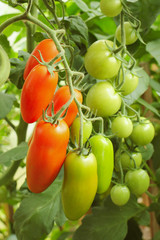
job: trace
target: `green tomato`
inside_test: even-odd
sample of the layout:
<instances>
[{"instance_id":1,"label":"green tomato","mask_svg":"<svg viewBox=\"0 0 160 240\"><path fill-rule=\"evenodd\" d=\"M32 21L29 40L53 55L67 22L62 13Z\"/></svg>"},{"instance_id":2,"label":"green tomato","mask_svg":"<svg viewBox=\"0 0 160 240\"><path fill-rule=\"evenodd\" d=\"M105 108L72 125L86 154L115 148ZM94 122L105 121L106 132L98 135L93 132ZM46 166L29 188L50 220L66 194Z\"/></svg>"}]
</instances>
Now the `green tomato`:
<instances>
[{"instance_id":1,"label":"green tomato","mask_svg":"<svg viewBox=\"0 0 160 240\"><path fill-rule=\"evenodd\" d=\"M105 80L103 79L111 78L117 75L120 67L120 61L116 58L114 53L112 53L110 49L106 46L108 45L111 48L113 48L113 42L109 40L99 40L95 42L88 48L88 49L86 54L84 60L85 67L89 74L95 78Z\"/></svg>"},{"instance_id":2,"label":"green tomato","mask_svg":"<svg viewBox=\"0 0 160 240\"><path fill-rule=\"evenodd\" d=\"M5 202L7 198L7 189L4 185L0 187L0 203Z\"/></svg>"},{"instance_id":3,"label":"green tomato","mask_svg":"<svg viewBox=\"0 0 160 240\"><path fill-rule=\"evenodd\" d=\"M130 191L127 186L123 185L116 185L114 186L113 186L110 193L111 197L112 200L115 205L121 206L125 205L128 201L130 197Z\"/></svg>"},{"instance_id":4,"label":"green tomato","mask_svg":"<svg viewBox=\"0 0 160 240\"><path fill-rule=\"evenodd\" d=\"M69 220L76 220L83 216L89 209L95 197L97 189L97 162L93 152L86 156L84 155L79 155L75 152L69 152L65 160L64 165L64 175L62 191L62 201L64 212L66 216Z\"/></svg>"},{"instance_id":5,"label":"green tomato","mask_svg":"<svg viewBox=\"0 0 160 240\"><path fill-rule=\"evenodd\" d=\"M10 62L8 56L2 46L0 44L0 86L2 86L4 82L6 82L9 76L10 72Z\"/></svg>"},{"instance_id":6,"label":"green tomato","mask_svg":"<svg viewBox=\"0 0 160 240\"><path fill-rule=\"evenodd\" d=\"M121 116L117 116L112 122L111 129L114 134L120 138L126 138L132 133L133 127L132 121L127 117Z\"/></svg>"},{"instance_id":7,"label":"green tomato","mask_svg":"<svg viewBox=\"0 0 160 240\"><path fill-rule=\"evenodd\" d=\"M112 142L107 138L102 135L98 134L100 135L95 135L92 137L91 137L89 141L92 149L92 151L96 158L97 162L98 183L97 193L101 194L107 191L111 183L112 176L113 172L114 164L114 154Z\"/></svg>"},{"instance_id":8,"label":"green tomato","mask_svg":"<svg viewBox=\"0 0 160 240\"><path fill-rule=\"evenodd\" d=\"M77 145L79 143L80 127L80 117L76 118L73 122L71 126L71 140L73 144ZM83 144L87 141L91 134L92 130L92 122L90 121L83 120Z\"/></svg>"},{"instance_id":9,"label":"green tomato","mask_svg":"<svg viewBox=\"0 0 160 240\"><path fill-rule=\"evenodd\" d=\"M95 113L99 116L104 117L112 116L114 114L120 109L121 105L121 98L119 94L118 94L110 83L106 81L102 82L99 82L92 86L87 94L86 101L86 105Z\"/></svg>"},{"instance_id":10,"label":"green tomato","mask_svg":"<svg viewBox=\"0 0 160 240\"><path fill-rule=\"evenodd\" d=\"M125 71L124 79L124 82L120 89L122 92L122 94L126 96L127 95L131 93L136 89L138 85L139 79L136 75L133 74L129 71ZM121 73L120 78L120 82L122 82L123 81L123 77Z\"/></svg>"},{"instance_id":11,"label":"green tomato","mask_svg":"<svg viewBox=\"0 0 160 240\"><path fill-rule=\"evenodd\" d=\"M115 155L116 168L119 170L118 161L120 161L123 169L126 170L130 168L134 168L135 167L134 160L136 164L137 169L139 166L140 168L140 166L142 162L142 154L139 152L129 152L129 155L127 152L123 152L120 154L119 155L118 150Z\"/></svg>"},{"instance_id":12,"label":"green tomato","mask_svg":"<svg viewBox=\"0 0 160 240\"><path fill-rule=\"evenodd\" d=\"M151 122L147 119L143 117L141 117L141 121L140 123L136 122L133 128L132 134L130 136L131 140L137 145L139 146L143 146L149 143L153 140L155 133L155 131L154 127Z\"/></svg>"},{"instance_id":13,"label":"green tomato","mask_svg":"<svg viewBox=\"0 0 160 240\"><path fill-rule=\"evenodd\" d=\"M121 0L101 0L100 3L100 8L103 14L109 17L114 17L118 15L119 15L122 10L122 7Z\"/></svg>"},{"instance_id":14,"label":"green tomato","mask_svg":"<svg viewBox=\"0 0 160 240\"><path fill-rule=\"evenodd\" d=\"M132 26L130 23L131 22L124 22L124 27L125 35L126 45L130 45L134 43L138 39L136 31ZM120 24L117 28L115 35L116 34L117 41L118 40L121 44L121 26Z\"/></svg>"},{"instance_id":15,"label":"green tomato","mask_svg":"<svg viewBox=\"0 0 160 240\"><path fill-rule=\"evenodd\" d=\"M148 174L145 170L141 169L138 169L134 170L130 170L126 173L125 177L125 181L127 185L131 192L137 196L137 197L141 195L145 192L146 192L148 188L150 183L150 179Z\"/></svg>"}]
</instances>

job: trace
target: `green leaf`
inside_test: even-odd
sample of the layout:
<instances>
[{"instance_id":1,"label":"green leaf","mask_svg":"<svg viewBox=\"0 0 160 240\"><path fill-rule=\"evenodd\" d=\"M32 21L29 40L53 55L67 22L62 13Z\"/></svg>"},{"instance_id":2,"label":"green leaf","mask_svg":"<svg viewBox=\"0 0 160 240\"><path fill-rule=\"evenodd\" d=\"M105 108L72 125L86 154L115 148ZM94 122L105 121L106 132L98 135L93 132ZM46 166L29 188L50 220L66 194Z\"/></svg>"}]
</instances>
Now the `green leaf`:
<instances>
[{"instance_id":1,"label":"green leaf","mask_svg":"<svg viewBox=\"0 0 160 240\"><path fill-rule=\"evenodd\" d=\"M13 83L20 89L22 88L24 82L23 78L23 74L26 63L30 55L29 53L21 51L19 51L18 54L18 58L14 58L10 59L11 65L12 66L10 74L10 81ZM24 60L20 60L21 58ZM19 57L20 59L18 59Z\"/></svg>"},{"instance_id":2,"label":"green leaf","mask_svg":"<svg viewBox=\"0 0 160 240\"><path fill-rule=\"evenodd\" d=\"M48 189L43 192L39 194L31 194L27 197L23 199L20 205L20 206L15 213L14 218L14 225L16 234L18 238L18 239L29 240L40 240L45 238L50 232L52 230L55 219L56 218L58 218L58 214L60 206L62 181L56 179L53 183ZM41 183L36 183L39 184Z\"/></svg>"},{"instance_id":3,"label":"green leaf","mask_svg":"<svg viewBox=\"0 0 160 240\"><path fill-rule=\"evenodd\" d=\"M156 91L160 93L160 83L154 80L155 79L150 79L150 86Z\"/></svg>"},{"instance_id":4,"label":"green leaf","mask_svg":"<svg viewBox=\"0 0 160 240\"><path fill-rule=\"evenodd\" d=\"M11 95L0 92L0 119L3 119L10 111L12 107L13 103L16 99L14 95Z\"/></svg>"},{"instance_id":5,"label":"green leaf","mask_svg":"<svg viewBox=\"0 0 160 240\"><path fill-rule=\"evenodd\" d=\"M155 174L158 186L160 186L160 168L157 169Z\"/></svg>"},{"instance_id":6,"label":"green leaf","mask_svg":"<svg viewBox=\"0 0 160 240\"><path fill-rule=\"evenodd\" d=\"M160 231L158 231L155 235L153 239L154 240L159 240L160 238Z\"/></svg>"},{"instance_id":7,"label":"green leaf","mask_svg":"<svg viewBox=\"0 0 160 240\"><path fill-rule=\"evenodd\" d=\"M100 240L105 239L124 240L125 237L127 233L127 221L134 216L145 210L145 206L139 205L134 197L132 197L126 205L122 207L119 207L113 204L109 196L105 201L104 206L98 207L94 207L92 213L93 214L88 215L82 220L82 224L77 230L73 236L73 240Z\"/></svg>"},{"instance_id":8,"label":"green leaf","mask_svg":"<svg viewBox=\"0 0 160 240\"><path fill-rule=\"evenodd\" d=\"M10 150L1 154L0 155L0 164L6 164L12 161L17 161L26 157L28 149L28 144L26 142L22 142L22 143L17 146L18 147L13 148Z\"/></svg>"},{"instance_id":9,"label":"green leaf","mask_svg":"<svg viewBox=\"0 0 160 240\"><path fill-rule=\"evenodd\" d=\"M149 226L150 224L150 215L148 211L148 210L141 212L140 215L135 218L134 218L138 224L138 225L145 226Z\"/></svg>"},{"instance_id":10,"label":"green leaf","mask_svg":"<svg viewBox=\"0 0 160 240\"><path fill-rule=\"evenodd\" d=\"M13 234L9 236L6 240L18 240L15 234Z\"/></svg>"},{"instance_id":11,"label":"green leaf","mask_svg":"<svg viewBox=\"0 0 160 240\"><path fill-rule=\"evenodd\" d=\"M138 240L142 240L142 233L137 223L137 222L132 219L128 221L128 230L127 235L124 240L136 240L134 239Z\"/></svg>"},{"instance_id":12,"label":"green leaf","mask_svg":"<svg viewBox=\"0 0 160 240\"><path fill-rule=\"evenodd\" d=\"M140 68L136 68L137 74L139 78L139 82L137 88L130 94L126 96L125 97L124 99L126 103L130 105L131 104L135 102L147 89L148 88L150 79L148 74L142 69Z\"/></svg>"},{"instance_id":13,"label":"green leaf","mask_svg":"<svg viewBox=\"0 0 160 240\"><path fill-rule=\"evenodd\" d=\"M149 42L148 44L147 42L146 49L154 58L155 58L159 65L160 63L160 39L157 39L157 40Z\"/></svg>"},{"instance_id":14,"label":"green leaf","mask_svg":"<svg viewBox=\"0 0 160 240\"><path fill-rule=\"evenodd\" d=\"M154 147L154 152L152 158L153 166L155 170L159 168L160 168L159 154L160 140L160 135L156 135L158 136L155 136L152 142L152 143Z\"/></svg>"},{"instance_id":15,"label":"green leaf","mask_svg":"<svg viewBox=\"0 0 160 240\"><path fill-rule=\"evenodd\" d=\"M143 99L141 98L140 98L136 101L139 103L144 106L149 110L150 110L156 115L159 117L160 117L159 111L154 107Z\"/></svg>"},{"instance_id":16,"label":"green leaf","mask_svg":"<svg viewBox=\"0 0 160 240\"><path fill-rule=\"evenodd\" d=\"M9 56L11 52L11 49L10 44L7 38L4 34L1 34L0 37L0 44L8 55Z\"/></svg>"},{"instance_id":17,"label":"green leaf","mask_svg":"<svg viewBox=\"0 0 160 240\"><path fill-rule=\"evenodd\" d=\"M147 161L147 160L151 159L152 156L154 152L154 149L153 144L150 143L144 146L139 146L138 148L142 155L143 160Z\"/></svg>"},{"instance_id":18,"label":"green leaf","mask_svg":"<svg viewBox=\"0 0 160 240\"><path fill-rule=\"evenodd\" d=\"M81 0L74 0L75 4L84 12L86 12L90 11L90 10L85 2Z\"/></svg>"}]
</instances>

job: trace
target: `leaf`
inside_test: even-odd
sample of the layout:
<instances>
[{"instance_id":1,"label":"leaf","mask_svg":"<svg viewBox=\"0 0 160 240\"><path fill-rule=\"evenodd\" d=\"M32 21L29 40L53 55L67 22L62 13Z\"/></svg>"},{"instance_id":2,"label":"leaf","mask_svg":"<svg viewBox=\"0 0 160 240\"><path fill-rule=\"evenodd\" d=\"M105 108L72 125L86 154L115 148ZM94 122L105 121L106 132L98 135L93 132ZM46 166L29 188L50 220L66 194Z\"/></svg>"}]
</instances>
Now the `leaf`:
<instances>
[{"instance_id":1,"label":"leaf","mask_svg":"<svg viewBox=\"0 0 160 240\"><path fill-rule=\"evenodd\" d=\"M137 222L132 219L128 221L128 230L127 235L124 240L136 240L134 239L138 240L142 240L142 233L137 223Z\"/></svg>"},{"instance_id":2,"label":"leaf","mask_svg":"<svg viewBox=\"0 0 160 240\"><path fill-rule=\"evenodd\" d=\"M11 95L0 92L0 119L3 119L10 111L12 107L13 103L16 99L14 95Z\"/></svg>"},{"instance_id":3,"label":"leaf","mask_svg":"<svg viewBox=\"0 0 160 240\"><path fill-rule=\"evenodd\" d=\"M34 34L34 38L36 42L39 42L47 38L48 38L46 33L41 32L37 32Z\"/></svg>"},{"instance_id":4,"label":"leaf","mask_svg":"<svg viewBox=\"0 0 160 240\"><path fill-rule=\"evenodd\" d=\"M59 211L60 205L59 206L61 195L61 193L62 181L56 179L53 183L48 189L43 192L39 194L35 194L33 193L31 194L27 197L23 199L20 205L20 206L15 213L14 218L14 225L16 234L18 238L18 239L29 240L38 240L43 239L49 234L53 227L54 222L58 215L57 215Z\"/></svg>"},{"instance_id":5,"label":"leaf","mask_svg":"<svg viewBox=\"0 0 160 240\"><path fill-rule=\"evenodd\" d=\"M74 0L75 4L84 12L86 12L90 11L90 10L85 2L81 0Z\"/></svg>"},{"instance_id":6,"label":"leaf","mask_svg":"<svg viewBox=\"0 0 160 240\"><path fill-rule=\"evenodd\" d=\"M149 42L148 44L147 42L146 49L155 59L158 63L159 65L160 63L160 39L157 39L157 40Z\"/></svg>"},{"instance_id":7,"label":"leaf","mask_svg":"<svg viewBox=\"0 0 160 240\"><path fill-rule=\"evenodd\" d=\"M28 148L28 144L26 142L22 142L22 143L17 146L18 147L13 148L10 150L1 154L0 155L0 164L7 164L9 162L13 161L17 161L25 158L27 154Z\"/></svg>"},{"instance_id":8,"label":"leaf","mask_svg":"<svg viewBox=\"0 0 160 240\"><path fill-rule=\"evenodd\" d=\"M13 234L9 236L6 240L18 240L15 234Z\"/></svg>"},{"instance_id":9,"label":"leaf","mask_svg":"<svg viewBox=\"0 0 160 240\"><path fill-rule=\"evenodd\" d=\"M158 186L160 186L160 168L157 169L155 174Z\"/></svg>"},{"instance_id":10,"label":"leaf","mask_svg":"<svg viewBox=\"0 0 160 240\"><path fill-rule=\"evenodd\" d=\"M11 49L10 44L7 38L4 34L1 34L0 37L0 44L8 55L9 56L11 52Z\"/></svg>"},{"instance_id":11,"label":"leaf","mask_svg":"<svg viewBox=\"0 0 160 240\"><path fill-rule=\"evenodd\" d=\"M140 213L140 215L134 218L138 224L138 225L145 226L149 226L150 224L150 215L148 211L148 208L147 210Z\"/></svg>"},{"instance_id":12,"label":"leaf","mask_svg":"<svg viewBox=\"0 0 160 240\"><path fill-rule=\"evenodd\" d=\"M131 94L127 95L124 99L126 103L130 105L131 104L135 102L147 89L148 88L150 79L148 74L141 68L136 68L137 73L139 78L139 82L137 87Z\"/></svg>"},{"instance_id":13,"label":"leaf","mask_svg":"<svg viewBox=\"0 0 160 240\"><path fill-rule=\"evenodd\" d=\"M158 136L155 136L152 142L152 143L154 147L154 152L152 158L153 166L155 170L159 168L160 168L159 153L160 139L160 135L156 135Z\"/></svg>"},{"instance_id":14,"label":"leaf","mask_svg":"<svg viewBox=\"0 0 160 240\"><path fill-rule=\"evenodd\" d=\"M154 240L159 240L160 238L160 231L158 231L155 235L153 239Z\"/></svg>"},{"instance_id":15,"label":"leaf","mask_svg":"<svg viewBox=\"0 0 160 240\"><path fill-rule=\"evenodd\" d=\"M160 83L152 79L150 79L150 86L156 91L160 93Z\"/></svg>"},{"instance_id":16,"label":"leaf","mask_svg":"<svg viewBox=\"0 0 160 240\"><path fill-rule=\"evenodd\" d=\"M19 51L18 54L18 58L15 58L10 59L11 64L12 68L11 67L10 77L9 77L12 83L14 83L20 90L22 87L24 82L23 78L23 74L26 63L30 55L29 53L21 51ZM24 60L17 59L20 58L21 58Z\"/></svg>"},{"instance_id":17,"label":"leaf","mask_svg":"<svg viewBox=\"0 0 160 240\"><path fill-rule=\"evenodd\" d=\"M142 155L143 160L147 161L147 160L151 159L152 156L154 152L154 149L153 144L150 143L144 146L139 146L138 148Z\"/></svg>"},{"instance_id":18,"label":"leaf","mask_svg":"<svg viewBox=\"0 0 160 240\"><path fill-rule=\"evenodd\" d=\"M126 205L122 207L119 207L113 204L109 196L105 201L104 206L98 207L94 207L91 215L87 215L82 221L82 224L73 235L73 240L100 240L105 239L124 240L125 237L127 233L127 221L134 216L135 216L146 209L141 205L139 205L134 197L132 197Z\"/></svg>"},{"instance_id":19,"label":"leaf","mask_svg":"<svg viewBox=\"0 0 160 240\"><path fill-rule=\"evenodd\" d=\"M149 110L150 110L156 115L159 117L160 117L159 111L154 107L143 99L141 98L140 98L136 101L139 103L144 106Z\"/></svg>"}]
</instances>

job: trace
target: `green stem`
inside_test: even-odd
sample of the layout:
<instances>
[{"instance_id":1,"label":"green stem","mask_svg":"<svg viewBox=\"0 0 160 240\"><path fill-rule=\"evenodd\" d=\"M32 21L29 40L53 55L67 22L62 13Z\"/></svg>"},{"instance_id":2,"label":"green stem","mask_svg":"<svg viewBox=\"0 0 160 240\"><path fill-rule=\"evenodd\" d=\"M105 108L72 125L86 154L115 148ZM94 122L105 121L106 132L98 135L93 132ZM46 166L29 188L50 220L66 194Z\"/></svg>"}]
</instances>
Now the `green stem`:
<instances>
[{"instance_id":1,"label":"green stem","mask_svg":"<svg viewBox=\"0 0 160 240\"><path fill-rule=\"evenodd\" d=\"M143 163L144 167L145 167L152 178L155 183L157 181L154 173L145 161Z\"/></svg>"},{"instance_id":2,"label":"green stem","mask_svg":"<svg viewBox=\"0 0 160 240\"><path fill-rule=\"evenodd\" d=\"M11 127L12 127L13 130L16 131L16 126L6 117L4 118L9 125Z\"/></svg>"}]
</instances>

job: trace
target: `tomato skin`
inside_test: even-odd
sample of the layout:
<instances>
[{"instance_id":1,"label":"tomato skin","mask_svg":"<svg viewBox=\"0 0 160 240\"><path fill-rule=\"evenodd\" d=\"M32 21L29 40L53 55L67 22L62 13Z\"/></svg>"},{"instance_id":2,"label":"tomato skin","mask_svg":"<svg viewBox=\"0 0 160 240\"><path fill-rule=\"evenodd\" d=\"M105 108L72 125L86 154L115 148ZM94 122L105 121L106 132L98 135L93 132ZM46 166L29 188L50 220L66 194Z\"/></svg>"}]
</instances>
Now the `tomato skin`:
<instances>
[{"instance_id":1,"label":"tomato skin","mask_svg":"<svg viewBox=\"0 0 160 240\"><path fill-rule=\"evenodd\" d=\"M23 77L25 81L27 77L30 72L35 66L39 64L37 60L32 56L34 55L40 62L41 60L40 55L38 51L38 50L40 51L45 62L49 62L52 59L57 56L59 52L58 51L54 42L52 39L44 39L38 44L32 52L26 64L23 76ZM60 57L59 59L54 62L56 62L60 61Z\"/></svg>"},{"instance_id":2,"label":"tomato skin","mask_svg":"<svg viewBox=\"0 0 160 240\"><path fill-rule=\"evenodd\" d=\"M119 15L122 10L122 7L121 0L101 0L100 3L100 8L103 14L109 17L114 17L118 15Z\"/></svg>"},{"instance_id":3,"label":"tomato skin","mask_svg":"<svg viewBox=\"0 0 160 240\"><path fill-rule=\"evenodd\" d=\"M140 167L140 166L142 162L142 154L139 152L130 152L130 156L126 153L128 152L123 152L117 156L118 150L115 155L115 160L117 164L117 169L119 170L118 162L120 159L122 167L125 171L126 170L130 168L134 168L135 166L134 161L135 159L136 166L137 168Z\"/></svg>"},{"instance_id":4,"label":"tomato skin","mask_svg":"<svg viewBox=\"0 0 160 240\"><path fill-rule=\"evenodd\" d=\"M136 31L129 22L124 22L125 35L126 41L126 45L130 45L134 43L138 38L136 34ZM115 35L116 34L117 41L118 40L121 44L121 26L120 24L117 28Z\"/></svg>"},{"instance_id":5,"label":"tomato skin","mask_svg":"<svg viewBox=\"0 0 160 240\"><path fill-rule=\"evenodd\" d=\"M90 154L86 156L82 155L79 155L75 152L69 152L65 160L64 165L64 177L62 191L62 201L64 212L66 216L69 220L76 220L83 216L89 209L90 208L96 194L97 188L97 164L96 159L93 153L90 153Z\"/></svg>"},{"instance_id":6,"label":"tomato skin","mask_svg":"<svg viewBox=\"0 0 160 240\"><path fill-rule=\"evenodd\" d=\"M97 193L101 194L102 193L106 192L110 185L112 177L114 165L114 154L112 142L107 138L102 135L98 134L100 135L95 135L89 139L89 141L91 145L92 151L96 158L97 162L97 168L98 180L98 184Z\"/></svg>"},{"instance_id":7,"label":"tomato skin","mask_svg":"<svg viewBox=\"0 0 160 240\"><path fill-rule=\"evenodd\" d=\"M149 143L153 140L155 134L155 130L153 125L152 124L149 120L144 118L145 117L141 117L141 121L140 123L136 123L134 127L133 128L132 134L130 136L131 139L136 145L141 146L145 145Z\"/></svg>"},{"instance_id":8,"label":"tomato skin","mask_svg":"<svg viewBox=\"0 0 160 240\"><path fill-rule=\"evenodd\" d=\"M88 73L92 76L98 79L102 79L102 80L116 76L119 70L120 66L120 62L108 48L107 46L108 44L112 49L113 45L113 42L109 40L99 40L95 42L88 48L88 49L86 54L84 58L84 61L85 67Z\"/></svg>"},{"instance_id":9,"label":"tomato skin","mask_svg":"<svg viewBox=\"0 0 160 240\"><path fill-rule=\"evenodd\" d=\"M111 128L113 133L120 138L126 138L132 133L133 127L132 121L127 117L121 116L117 116L112 122Z\"/></svg>"},{"instance_id":10,"label":"tomato skin","mask_svg":"<svg viewBox=\"0 0 160 240\"><path fill-rule=\"evenodd\" d=\"M121 90L123 95L125 96L131 93L136 89L138 85L139 79L136 75L133 74L129 71L125 71L124 82L120 89ZM120 81L122 82L123 78L121 73Z\"/></svg>"},{"instance_id":11,"label":"tomato skin","mask_svg":"<svg viewBox=\"0 0 160 240\"><path fill-rule=\"evenodd\" d=\"M104 117L112 116L114 114L120 109L121 103L121 98L119 94L115 92L114 88L113 87L109 82L105 81L103 82L99 82L93 85L90 89L87 94L86 101L86 105L91 108L91 110L99 116Z\"/></svg>"},{"instance_id":12,"label":"tomato skin","mask_svg":"<svg viewBox=\"0 0 160 240\"><path fill-rule=\"evenodd\" d=\"M53 98L54 108L54 113L56 114L61 108L70 98L71 96L69 88L69 86L63 86L58 89ZM67 112L67 113L63 119L68 125L69 126L71 126L72 123L76 117L78 112L78 109L76 104L74 100L73 100L69 106ZM83 99L81 92L76 89L74 89L76 99L81 103L82 103ZM49 116L50 115L51 116L52 103L50 105L47 112ZM64 111L61 116L62 117L65 113L65 111Z\"/></svg>"},{"instance_id":13,"label":"tomato skin","mask_svg":"<svg viewBox=\"0 0 160 240\"><path fill-rule=\"evenodd\" d=\"M33 137L30 143L29 148L27 155L26 167L27 175L27 183L30 191L35 193L39 193L45 190L54 180L57 176L64 162L66 155L66 151L69 140L69 129L67 124L61 119L58 124L53 124L45 122L43 120L38 122L34 131Z\"/></svg>"},{"instance_id":14,"label":"tomato skin","mask_svg":"<svg viewBox=\"0 0 160 240\"><path fill-rule=\"evenodd\" d=\"M45 111L45 109L50 102L52 98L56 88L58 80L58 76L57 72L54 72L54 76L53 76L48 72L47 67L39 64L35 67L32 70L28 76L24 84L22 89L21 100L21 113L24 121L28 123L32 123L38 120L38 119L42 114L43 108Z\"/></svg>"},{"instance_id":15,"label":"tomato skin","mask_svg":"<svg viewBox=\"0 0 160 240\"><path fill-rule=\"evenodd\" d=\"M79 143L80 127L80 117L77 117L73 122L71 126L71 140L73 144L77 144ZM83 119L83 144L87 141L91 134L92 130L92 123L91 121L87 121Z\"/></svg>"},{"instance_id":16,"label":"tomato skin","mask_svg":"<svg viewBox=\"0 0 160 240\"><path fill-rule=\"evenodd\" d=\"M125 205L128 201L130 197L130 192L127 186L123 185L116 185L114 186L113 186L110 193L111 197L112 200L115 205L121 206Z\"/></svg>"},{"instance_id":17,"label":"tomato skin","mask_svg":"<svg viewBox=\"0 0 160 240\"><path fill-rule=\"evenodd\" d=\"M125 177L125 181L127 185L131 192L137 196L139 196L143 194L143 193L147 191L148 188L150 183L150 179L148 174L145 170L141 169L138 169L134 170L130 170L126 173Z\"/></svg>"}]
</instances>

